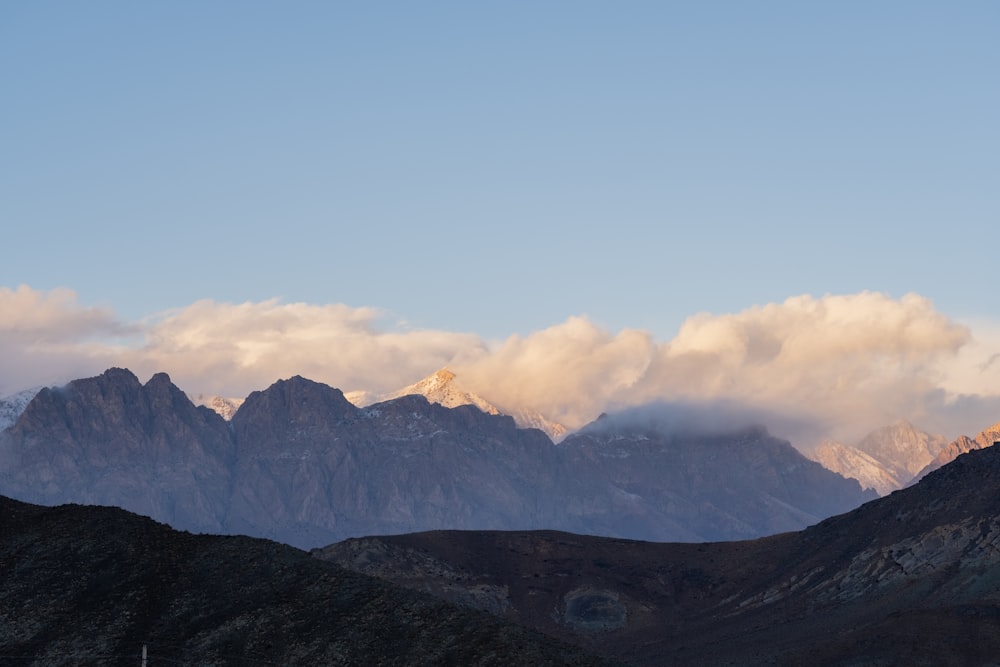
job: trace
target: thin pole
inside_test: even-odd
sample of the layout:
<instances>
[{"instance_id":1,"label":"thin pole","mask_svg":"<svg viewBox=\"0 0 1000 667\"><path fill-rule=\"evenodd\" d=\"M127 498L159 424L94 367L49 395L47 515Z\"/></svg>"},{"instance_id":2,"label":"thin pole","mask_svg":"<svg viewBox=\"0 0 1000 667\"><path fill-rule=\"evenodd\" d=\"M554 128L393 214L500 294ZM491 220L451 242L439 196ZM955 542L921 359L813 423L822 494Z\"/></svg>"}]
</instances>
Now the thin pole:
<instances>
[{"instance_id":1,"label":"thin pole","mask_svg":"<svg viewBox=\"0 0 1000 667\"><path fill-rule=\"evenodd\" d=\"M142 647L141 660L141 667L147 667L147 645L143 643Z\"/></svg>"}]
</instances>

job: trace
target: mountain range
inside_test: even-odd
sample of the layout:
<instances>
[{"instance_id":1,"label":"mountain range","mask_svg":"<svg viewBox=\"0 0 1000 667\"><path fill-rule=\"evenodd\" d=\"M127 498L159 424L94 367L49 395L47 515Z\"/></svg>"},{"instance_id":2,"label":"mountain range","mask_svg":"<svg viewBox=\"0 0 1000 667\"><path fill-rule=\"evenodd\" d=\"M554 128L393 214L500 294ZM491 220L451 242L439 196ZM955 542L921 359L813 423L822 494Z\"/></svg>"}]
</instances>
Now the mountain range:
<instances>
[{"instance_id":1,"label":"mountain range","mask_svg":"<svg viewBox=\"0 0 1000 667\"><path fill-rule=\"evenodd\" d=\"M337 389L296 376L249 395L229 422L212 410L195 404L162 373L143 384L126 369L110 369L102 375L39 391L11 427L0 433L0 494L47 505L70 502L119 506L186 530L266 537L301 547L316 547L354 536L440 529L549 529L639 539L694 541L748 538L801 528L874 498L855 482L830 473L760 427L748 426L717 432L671 432L618 415L598 421L556 445L538 429L518 429L510 416L488 414L468 404L451 409L411 394L359 409Z\"/></svg>"},{"instance_id":2,"label":"mountain range","mask_svg":"<svg viewBox=\"0 0 1000 667\"><path fill-rule=\"evenodd\" d=\"M913 486L802 530L748 541L693 544L643 542L550 531L444 531L352 539L307 553L269 541L236 536L192 535L115 508L73 505L42 507L0 497L0 662L23 665L134 665L148 648L150 664L256 665L292 664L450 665L792 665L815 664L847 667L902 665L996 665L1000 647L1000 447L966 452Z\"/></svg>"},{"instance_id":3,"label":"mountain range","mask_svg":"<svg viewBox=\"0 0 1000 667\"><path fill-rule=\"evenodd\" d=\"M857 480L863 488L885 495L912 483L931 470L954 458L959 453L991 444L995 440L985 431L974 438L962 436L951 442L941 435L932 435L902 419L892 424L875 429L854 445L827 439L813 448L799 447L806 456L844 477ZM366 391L348 391L343 395L355 406L364 407L407 395L419 395L446 407L472 405L489 414L511 416L519 428L538 428L558 443L570 433L566 427L529 408L502 408L469 389L449 369L441 369L419 381L395 391L379 394ZM40 388L34 388L0 399L0 430L11 426ZM246 399L207 394L189 394L193 403L210 408L229 422Z\"/></svg>"},{"instance_id":4,"label":"mountain range","mask_svg":"<svg viewBox=\"0 0 1000 667\"><path fill-rule=\"evenodd\" d=\"M829 469L845 477L858 480L864 488L871 488L883 496L917 482L930 472L953 460L962 453L991 446L1000 439L1000 422L983 430L973 438L963 435L951 442L939 435L932 435L917 428L903 419L891 425L874 430L854 446L831 441L822 442L809 456Z\"/></svg>"}]
</instances>

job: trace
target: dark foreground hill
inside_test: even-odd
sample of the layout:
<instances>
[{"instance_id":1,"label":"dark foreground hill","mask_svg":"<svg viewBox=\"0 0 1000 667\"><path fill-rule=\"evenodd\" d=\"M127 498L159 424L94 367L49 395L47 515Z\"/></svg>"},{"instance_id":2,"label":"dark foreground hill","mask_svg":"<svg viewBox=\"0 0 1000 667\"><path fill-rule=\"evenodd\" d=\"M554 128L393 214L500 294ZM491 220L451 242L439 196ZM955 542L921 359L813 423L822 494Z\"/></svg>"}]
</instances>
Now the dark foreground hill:
<instances>
[{"instance_id":1,"label":"dark foreground hill","mask_svg":"<svg viewBox=\"0 0 1000 667\"><path fill-rule=\"evenodd\" d=\"M303 547L315 547L353 536L437 529L549 529L641 539L692 541L748 538L801 528L874 498L857 484L822 468L761 428L732 429L729 433L667 433L623 419L604 420L555 446L541 430L516 428L512 418L487 414L470 405L449 409L418 396L406 396L361 409L348 402L339 390L297 376L250 395L229 423L207 408L194 406L164 373L155 375L144 385L128 370L112 369L97 377L77 380L60 389L42 389L12 427L0 433L0 494L40 504L80 503L119 506L189 531L260 536Z\"/></svg>"},{"instance_id":2,"label":"dark foreground hill","mask_svg":"<svg viewBox=\"0 0 1000 667\"><path fill-rule=\"evenodd\" d=\"M478 611L462 608L318 561L294 548L259 539L190 535L118 509L80 506L38 507L0 497L0 665L139 665L142 645L148 645L149 665L597 665L604 662L577 649Z\"/></svg>"},{"instance_id":3,"label":"dark foreground hill","mask_svg":"<svg viewBox=\"0 0 1000 667\"><path fill-rule=\"evenodd\" d=\"M1000 446L965 454L916 485L799 532L743 542L700 544L661 544L581 536L554 532L440 532L351 540L315 551L317 556L522 623L546 633L639 665L1000 665Z\"/></svg>"}]
</instances>

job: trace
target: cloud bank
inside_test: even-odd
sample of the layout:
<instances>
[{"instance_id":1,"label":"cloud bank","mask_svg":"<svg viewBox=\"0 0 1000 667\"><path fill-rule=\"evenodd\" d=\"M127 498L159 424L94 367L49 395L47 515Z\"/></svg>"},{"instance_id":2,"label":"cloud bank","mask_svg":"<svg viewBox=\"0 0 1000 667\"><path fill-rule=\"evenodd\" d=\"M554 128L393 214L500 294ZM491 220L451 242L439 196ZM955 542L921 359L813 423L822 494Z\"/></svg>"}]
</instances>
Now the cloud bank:
<instances>
[{"instance_id":1,"label":"cloud bank","mask_svg":"<svg viewBox=\"0 0 1000 667\"><path fill-rule=\"evenodd\" d=\"M858 437L869 429L902 418L949 436L975 431L1000 419L1000 334L1000 328L988 322L963 325L938 312L929 300L913 293L897 299L878 293L795 297L729 314L699 313L689 318L670 341L658 341L648 332L630 329L612 333L579 316L532 334L491 343L474 334L427 330L401 330L382 324L386 315L377 309L269 301L235 304L207 300L136 323L122 322L108 309L81 306L71 290L37 291L23 285L15 290L0 287L0 395L41 384L59 384L115 365L129 367L142 378L164 370L186 391L240 397L296 373L350 391L389 392L446 366L457 372L466 386L501 406L533 408L571 427L579 427L604 411L666 401L741 406L785 424L791 438ZM796 433L793 424L810 424Z\"/></svg>"}]
</instances>

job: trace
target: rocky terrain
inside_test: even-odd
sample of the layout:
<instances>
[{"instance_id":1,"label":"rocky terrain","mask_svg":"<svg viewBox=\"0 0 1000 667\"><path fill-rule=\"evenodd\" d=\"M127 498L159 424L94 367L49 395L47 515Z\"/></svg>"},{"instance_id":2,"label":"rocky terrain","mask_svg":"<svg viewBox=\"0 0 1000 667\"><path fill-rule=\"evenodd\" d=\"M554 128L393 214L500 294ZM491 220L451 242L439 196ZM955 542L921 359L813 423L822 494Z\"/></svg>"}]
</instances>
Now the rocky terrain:
<instances>
[{"instance_id":1,"label":"rocky terrain","mask_svg":"<svg viewBox=\"0 0 1000 667\"><path fill-rule=\"evenodd\" d=\"M635 665L996 665L1000 650L1000 447L968 452L913 486L801 531L751 541L703 544L667 544L598 538L555 532L439 532L349 540L313 552L318 557L514 621Z\"/></svg>"},{"instance_id":2,"label":"rocky terrain","mask_svg":"<svg viewBox=\"0 0 1000 667\"><path fill-rule=\"evenodd\" d=\"M43 508L0 497L0 664L44 667L86 665L138 665L145 645L149 665L255 666L260 665L602 665L606 660L479 611L465 609L327 564L291 547L252 538L190 535L115 508L72 506Z\"/></svg>"},{"instance_id":3,"label":"rocky terrain","mask_svg":"<svg viewBox=\"0 0 1000 667\"><path fill-rule=\"evenodd\" d=\"M162 373L143 384L128 370L112 369L97 377L74 381L62 389L42 389L10 429L0 433L0 493L42 505L72 502L121 506L186 530L266 537L301 547L316 547L349 537L437 529L548 529L642 539L697 541L747 538L800 528L854 507L875 496L803 456L759 427L736 428L709 435L698 431L674 433L612 417L586 428L556 445L538 429L518 429L511 417L487 414L469 404L449 409L414 394L358 409L339 390L295 376L249 396L229 422L208 408L196 406Z\"/></svg>"},{"instance_id":4,"label":"rocky terrain","mask_svg":"<svg viewBox=\"0 0 1000 667\"><path fill-rule=\"evenodd\" d=\"M216 395L198 394L190 398L196 406L201 406L208 407L229 422L245 400L241 398L229 398Z\"/></svg>"}]
</instances>

